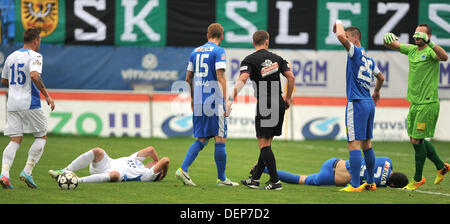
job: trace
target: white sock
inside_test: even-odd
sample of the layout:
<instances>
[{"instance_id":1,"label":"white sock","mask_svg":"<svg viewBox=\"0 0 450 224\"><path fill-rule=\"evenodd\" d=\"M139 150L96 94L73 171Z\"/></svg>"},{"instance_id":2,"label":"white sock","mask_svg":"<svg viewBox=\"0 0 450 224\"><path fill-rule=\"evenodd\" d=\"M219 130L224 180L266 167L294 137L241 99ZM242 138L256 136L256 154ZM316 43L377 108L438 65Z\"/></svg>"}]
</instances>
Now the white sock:
<instances>
[{"instance_id":1,"label":"white sock","mask_svg":"<svg viewBox=\"0 0 450 224\"><path fill-rule=\"evenodd\" d=\"M15 157L16 153L20 146L21 145L13 141L10 141L8 145L6 147L3 152L2 163L2 169L1 174L5 176L9 179L10 178L9 173L10 167L11 167Z\"/></svg>"},{"instance_id":2,"label":"white sock","mask_svg":"<svg viewBox=\"0 0 450 224\"><path fill-rule=\"evenodd\" d=\"M66 170L71 171L76 171L86 167L94 160L94 154L92 150L89 150L89 151L82 154L74 160L73 160L71 164L66 167Z\"/></svg>"},{"instance_id":3,"label":"white sock","mask_svg":"<svg viewBox=\"0 0 450 224\"><path fill-rule=\"evenodd\" d=\"M108 182L110 181L110 177L109 173L103 173L99 174L96 174L84 177L79 178L79 182L82 183L95 183L104 182Z\"/></svg>"},{"instance_id":4,"label":"white sock","mask_svg":"<svg viewBox=\"0 0 450 224\"><path fill-rule=\"evenodd\" d=\"M36 138L29 150L28 157L24 170L27 175L31 175L33 169L40 159L43 153L46 142L46 139L42 138Z\"/></svg>"}]
</instances>

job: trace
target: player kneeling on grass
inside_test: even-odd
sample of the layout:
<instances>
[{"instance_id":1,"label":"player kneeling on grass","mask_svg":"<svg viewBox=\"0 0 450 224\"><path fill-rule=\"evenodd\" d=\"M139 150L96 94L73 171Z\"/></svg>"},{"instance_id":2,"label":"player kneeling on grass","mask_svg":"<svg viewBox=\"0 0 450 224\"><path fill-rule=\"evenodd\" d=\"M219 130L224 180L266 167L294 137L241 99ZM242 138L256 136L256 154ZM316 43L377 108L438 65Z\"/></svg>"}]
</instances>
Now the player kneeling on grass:
<instances>
[{"instance_id":1,"label":"player kneeling on grass","mask_svg":"<svg viewBox=\"0 0 450 224\"><path fill-rule=\"evenodd\" d=\"M297 175L281 170L277 171L279 179L284 182L295 184L319 186L333 185L338 186L344 186L350 182L352 178L350 171L350 167L349 160L342 160L338 158L332 158L324 162L319 173L307 175ZM400 172L393 172L393 166L389 157L375 157L374 181L377 187L384 187L388 186L394 188L401 188L407 185L409 181L406 175ZM362 184L367 181L368 175L364 158L361 158L361 167L359 180L361 185ZM253 175L256 165L249 172ZM263 172L268 173L267 167Z\"/></svg>"},{"instance_id":2,"label":"player kneeling on grass","mask_svg":"<svg viewBox=\"0 0 450 224\"><path fill-rule=\"evenodd\" d=\"M76 158L72 163L65 168L60 170L49 170L49 174L56 179L65 171L70 171L74 172L89 166L91 175L89 176L79 178L80 183L114 182L125 181L144 181L148 182L153 181L160 181L166 176L169 166L169 158L165 157L159 159L156 150L151 145L127 157L122 157L117 159L113 159L109 157L105 150L97 147L92 149ZM142 162L149 157L154 161L148 162L145 166Z\"/></svg>"}]
</instances>

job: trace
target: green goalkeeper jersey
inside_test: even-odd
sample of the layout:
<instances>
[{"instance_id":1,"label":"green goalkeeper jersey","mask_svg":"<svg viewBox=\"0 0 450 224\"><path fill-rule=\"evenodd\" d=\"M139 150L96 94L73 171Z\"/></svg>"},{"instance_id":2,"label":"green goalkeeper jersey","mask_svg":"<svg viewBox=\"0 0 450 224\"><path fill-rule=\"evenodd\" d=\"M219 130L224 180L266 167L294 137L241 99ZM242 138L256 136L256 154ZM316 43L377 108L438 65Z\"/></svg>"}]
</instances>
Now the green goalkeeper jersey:
<instances>
[{"instance_id":1,"label":"green goalkeeper jersey","mask_svg":"<svg viewBox=\"0 0 450 224\"><path fill-rule=\"evenodd\" d=\"M400 48L400 52L408 56L409 64L408 84L407 97L408 101L414 104L425 104L429 103L438 102L438 83L440 68L440 64L436 57L436 53L428 46L422 50L418 50L418 47L415 45L411 45L401 44Z\"/></svg>"}]
</instances>

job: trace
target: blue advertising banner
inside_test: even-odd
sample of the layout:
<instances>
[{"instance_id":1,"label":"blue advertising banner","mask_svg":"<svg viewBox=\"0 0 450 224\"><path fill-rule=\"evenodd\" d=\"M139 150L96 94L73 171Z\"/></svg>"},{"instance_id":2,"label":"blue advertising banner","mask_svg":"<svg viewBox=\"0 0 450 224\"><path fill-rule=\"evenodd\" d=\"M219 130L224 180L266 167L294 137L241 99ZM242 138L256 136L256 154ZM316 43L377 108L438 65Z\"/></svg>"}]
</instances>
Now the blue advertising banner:
<instances>
[{"instance_id":1,"label":"blue advertising banner","mask_svg":"<svg viewBox=\"0 0 450 224\"><path fill-rule=\"evenodd\" d=\"M63 46L43 45L39 51L43 56L44 67L42 76L47 88L60 89L80 89L103 90L134 90L133 86L145 84L151 85L155 91L170 91L171 84L175 81L185 79L187 63L190 54L193 48L187 47L153 47L149 48L137 47L91 46L79 46L69 45ZM8 55L22 46L20 45L0 45L0 53L5 58L0 61L0 66L3 66L4 61Z\"/></svg>"}]
</instances>

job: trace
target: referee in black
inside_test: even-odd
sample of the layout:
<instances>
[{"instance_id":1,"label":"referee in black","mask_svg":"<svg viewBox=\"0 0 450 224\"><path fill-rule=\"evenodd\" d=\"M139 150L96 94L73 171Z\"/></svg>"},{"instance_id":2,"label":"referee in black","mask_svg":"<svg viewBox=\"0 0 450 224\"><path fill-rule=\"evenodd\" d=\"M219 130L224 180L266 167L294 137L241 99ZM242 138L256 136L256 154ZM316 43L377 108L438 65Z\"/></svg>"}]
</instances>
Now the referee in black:
<instances>
[{"instance_id":1,"label":"referee in black","mask_svg":"<svg viewBox=\"0 0 450 224\"><path fill-rule=\"evenodd\" d=\"M285 110L289 108L292 103L291 97L293 92L295 81L287 61L275 54L268 51L269 43L269 34L263 30L259 30L253 34L253 42L256 52L249 55L241 62L240 72L240 76L235 85L232 96L227 100L227 112L226 116L230 115L232 103L249 78L252 81L255 95L257 99L257 106L255 120L256 135L260 152L255 171L250 179L242 180L241 183L251 188L258 189L260 184L260 178L265 167L267 167L270 175L270 179L263 188L269 190L282 190L281 183L278 178L276 166L276 160L271 148L271 143L274 136L280 136L282 133L282 127L284 118ZM288 84L286 99L282 99L282 92L280 78L280 73L287 78Z\"/></svg>"}]
</instances>

